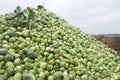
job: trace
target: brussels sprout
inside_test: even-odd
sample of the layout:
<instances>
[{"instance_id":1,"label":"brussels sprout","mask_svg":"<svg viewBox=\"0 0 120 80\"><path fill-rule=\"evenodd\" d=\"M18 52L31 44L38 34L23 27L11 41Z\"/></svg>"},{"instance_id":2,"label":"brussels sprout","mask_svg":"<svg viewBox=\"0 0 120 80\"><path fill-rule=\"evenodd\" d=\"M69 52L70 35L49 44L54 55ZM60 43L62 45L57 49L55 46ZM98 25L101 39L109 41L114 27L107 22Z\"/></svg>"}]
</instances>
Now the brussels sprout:
<instances>
[{"instance_id":1,"label":"brussels sprout","mask_svg":"<svg viewBox=\"0 0 120 80\"><path fill-rule=\"evenodd\" d=\"M8 30L5 34L11 37L15 35L15 32L12 30Z\"/></svg>"},{"instance_id":2,"label":"brussels sprout","mask_svg":"<svg viewBox=\"0 0 120 80\"><path fill-rule=\"evenodd\" d=\"M19 73L23 71L21 70L23 70L21 66L16 66L14 69L15 73Z\"/></svg>"},{"instance_id":3,"label":"brussels sprout","mask_svg":"<svg viewBox=\"0 0 120 80\"><path fill-rule=\"evenodd\" d=\"M45 70L47 71L44 71L45 76L48 77L49 75L49 71Z\"/></svg>"},{"instance_id":4,"label":"brussels sprout","mask_svg":"<svg viewBox=\"0 0 120 80\"><path fill-rule=\"evenodd\" d=\"M21 60L18 58L14 60L14 64L16 65L20 65L21 64Z\"/></svg>"},{"instance_id":5,"label":"brussels sprout","mask_svg":"<svg viewBox=\"0 0 120 80\"><path fill-rule=\"evenodd\" d=\"M40 72L39 75L40 78L45 79L45 73L44 72Z\"/></svg>"},{"instance_id":6,"label":"brussels sprout","mask_svg":"<svg viewBox=\"0 0 120 80\"><path fill-rule=\"evenodd\" d=\"M57 71L60 69L60 65L58 64L54 64L53 69Z\"/></svg>"},{"instance_id":7,"label":"brussels sprout","mask_svg":"<svg viewBox=\"0 0 120 80\"><path fill-rule=\"evenodd\" d=\"M35 58L36 56L35 52L33 50L29 50L28 52L27 50L27 56L31 58Z\"/></svg>"},{"instance_id":8,"label":"brussels sprout","mask_svg":"<svg viewBox=\"0 0 120 80\"><path fill-rule=\"evenodd\" d=\"M41 61L40 66L42 69L46 69L47 65L47 63L43 62L42 63Z\"/></svg>"},{"instance_id":9,"label":"brussels sprout","mask_svg":"<svg viewBox=\"0 0 120 80\"><path fill-rule=\"evenodd\" d=\"M89 75L88 78L90 80L96 80L97 79L95 75Z\"/></svg>"},{"instance_id":10,"label":"brussels sprout","mask_svg":"<svg viewBox=\"0 0 120 80\"><path fill-rule=\"evenodd\" d=\"M4 69L0 69L0 75L2 75L6 72L5 71Z\"/></svg>"},{"instance_id":11,"label":"brussels sprout","mask_svg":"<svg viewBox=\"0 0 120 80\"><path fill-rule=\"evenodd\" d=\"M81 78L81 80L87 80L88 78L88 76L86 75L82 75Z\"/></svg>"},{"instance_id":12,"label":"brussels sprout","mask_svg":"<svg viewBox=\"0 0 120 80\"><path fill-rule=\"evenodd\" d=\"M53 65L48 64L47 66L47 70L50 71L53 69Z\"/></svg>"},{"instance_id":13,"label":"brussels sprout","mask_svg":"<svg viewBox=\"0 0 120 80\"><path fill-rule=\"evenodd\" d=\"M68 77L72 80L75 79L76 74L75 73L74 71L70 71L68 76L70 76Z\"/></svg>"},{"instance_id":14,"label":"brussels sprout","mask_svg":"<svg viewBox=\"0 0 120 80\"><path fill-rule=\"evenodd\" d=\"M23 61L26 62L33 62L33 60L31 58L27 57L25 57Z\"/></svg>"},{"instance_id":15,"label":"brussels sprout","mask_svg":"<svg viewBox=\"0 0 120 80\"><path fill-rule=\"evenodd\" d=\"M46 80L55 80L53 76L48 76L48 79Z\"/></svg>"},{"instance_id":16,"label":"brussels sprout","mask_svg":"<svg viewBox=\"0 0 120 80\"><path fill-rule=\"evenodd\" d=\"M63 76L63 73L59 71L58 71L54 73L54 79L57 80L55 79L59 80L62 80Z\"/></svg>"},{"instance_id":17,"label":"brussels sprout","mask_svg":"<svg viewBox=\"0 0 120 80\"><path fill-rule=\"evenodd\" d=\"M15 77L11 76L7 79L10 80L14 80L14 78Z\"/></svg>"},{"instance_id":18,"label":"brussels sprout","mask_svg":"<svg viewBox=\"0 0 120 80\"><path fill-rule=\"evenodd\" d=\"M51 45L53 46L52 47L56 49L59 48L60 44L56 43L55 43Z\"/></svg>"},{"instance_id":19,"label":"brussels sprout","mask_svg":"<svg viewBox=\"0 0 120 80\"><path fill-rule=\"evenodd\" d=\"M66 76L68 76L68 73L66 69L63 73L64 78Z\"/></svg>"},{"instance_id":20,"label":"brussels sprout","mask_svg":"<svg viewBox=\"0 0 120 80\"><path fill-rule=\"evenodd\" d=\"M76 75L75 80L80 80L80 78L81 77L77 76Z\"/></svg>"},{"instance_id":21,"label":"brussels sprout","mask_svg":"<svg viewBox=\"0 0 120 80\"><path fill-rule=\"evenodd\" d=\"M6 69L6 76L10 76L14 75L14 69L10 67L9 67L7 68Z\"/></svg>"},{"instance_id":22,"label":"brussels sprout","mask_svg":"<svg viewBox=\"0 0 120 80\"><path fill-rule=\"evenodd\" d=\"M49 53L53 51L53 48L49 47L46 47L46 52L50 52Z\"/></svg>"},{"instance_id":23,"label":"brussels sprout","mask_svg":"<svg viewBox=\"0 0 120 80\"><path fill-rule=\"evenodd\" d=\"M25 65L25 69L32 69L33 68L33 64L29 62L26 62Z\"/></svg>"},{"instance_id":24,"label":"brussels sprout","mask_svg":"<svg viewBox=\"0 0 120 80\"><path fill-rule=\"evenodd\" d=\"M14 57L10 55L6 55L5 54L4 59L5 62L10 61L14 61Z\"/></svg>"},{"instance_id":25,"label":"brussels sprout","mask_svg":"<svg viewBox=\"0 0 120 80\"><path fill-rule=\"evenodd\" d=\"M22 74L20 73L16 73L14 76L14 80L22 80Z\"/></svg>"},{"instance_id":26,"label":"brussels sprout","mask_svg":"<svg viewBox=\"0 0 120 80\"><path fill-rule=\"evenodd\" d=\"M30 70L29 69L29 73L31 73L35 75L36 74L36 70L34 69Z\"/></svg>"},{"instance_id":27,"label":"brussels sprout","mask_svg":"<svg viewBox=\"0 0 120 80\"><path fill-rule=\"evenodd\" d=\"M44 52L44 56L49 56L49 53L48 52Z\"/></svg>"},{"instance_id":28,"label":"brussels sprout","mask_svg":"<svg viewBox=\"0 0 120 80\"><path fill-rule=\"evenodd\" d=\"M36 80L34 75L30 73L24 73L23 76L23 80Z\"/></svg>"},{"instance_id":29,"label":"brussels sprout","mask_svg":"<svg viewBox=\"0 0 120 80\"><path fill-rule=\"evenodd\" d=\"M3 48L0 48L0 55L6 55L7 53L7 49Z\"/></svg>"},{"instance_id":30,"label":"brussels sprout","mask_svg":"<svg viewBox=\"0 0 120 80\"><path fill-rule=\"evenodd\" d=\"M8 68L13 68L14 66L15 65L11 62L6 62L5 66Z\"/></svg>"},{"instance_id":31,"label":"brussels sprout","mask_svg":"<svg viewBox=\"0 0 120 80\"><path fill-rule=\"evenodd\" d=\"M0 61L3 61L4 57L3 55L0 55Z\"/></svg>"},{"instance_id":32,"label":"brussels sprout","mask_svg":"<svg viewBox=\"0 0 120 80\"><path fill-rule=\"evenodd\" d=\"M8 78L4 75L0 75L0 80L8 80Z\"/></svg>"}]
</instances>

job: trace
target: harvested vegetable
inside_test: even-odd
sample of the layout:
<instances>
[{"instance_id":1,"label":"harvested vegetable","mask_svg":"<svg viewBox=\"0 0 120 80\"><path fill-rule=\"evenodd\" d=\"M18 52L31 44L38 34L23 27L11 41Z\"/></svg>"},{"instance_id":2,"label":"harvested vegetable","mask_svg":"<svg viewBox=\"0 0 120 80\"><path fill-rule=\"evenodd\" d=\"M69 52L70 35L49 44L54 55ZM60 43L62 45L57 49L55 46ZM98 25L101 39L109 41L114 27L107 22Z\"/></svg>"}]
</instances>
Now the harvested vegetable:
<instances>
[{"instance_id":1,"label":"harvested vegetable","mask_svg":"<svg viewBox=\"0 0 120 80\"><path fill-rule=\"evenodd\" d=\"M39 5L37 9L28 7L25 9L23 11L19 5L13 12L4 15L0 15L0 80L120 80L120 55L115 51L102 43L98 41L94 38L80 30L81 29L76 28L63 19L57 16L53 13L45 9L43 6Z\"/></svg>"},{"instance_id":2,"label":"harvested vegetable","mask_svg":"<svg viewBox=\"0 0 120 80\"><path fill-rule=\"evenodd\" d=\"M3 48L0 48L0 55L6 55L7 53L7 49Z\"/></svg>"}]
</instances>

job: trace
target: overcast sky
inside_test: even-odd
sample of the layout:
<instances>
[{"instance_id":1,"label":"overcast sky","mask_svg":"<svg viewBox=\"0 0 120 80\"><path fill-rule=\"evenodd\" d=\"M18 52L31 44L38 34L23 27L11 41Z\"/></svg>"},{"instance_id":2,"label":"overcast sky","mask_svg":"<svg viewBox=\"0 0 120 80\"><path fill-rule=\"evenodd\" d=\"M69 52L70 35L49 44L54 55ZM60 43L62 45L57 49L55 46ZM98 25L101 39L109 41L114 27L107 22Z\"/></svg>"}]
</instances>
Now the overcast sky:
<instances>
[{"instance_id":1,"label":"overcast sky","mask_svg":"<svg viewBox=\"0 0 120 80\"><path fill-rule=\"evenodd\" d=\"M65 19L69 22L76 27L80 27L79 28L87 33L94 34L116 34L120 33L120 0L1 0L0 3L0 14L4 14L13 11L17 5L19 5L23 8L27 7L28 6L35 7L39 4L43 4L44 1L44 4L45 8L46 8L60 16Z\"/></svg>"}]
</instances>

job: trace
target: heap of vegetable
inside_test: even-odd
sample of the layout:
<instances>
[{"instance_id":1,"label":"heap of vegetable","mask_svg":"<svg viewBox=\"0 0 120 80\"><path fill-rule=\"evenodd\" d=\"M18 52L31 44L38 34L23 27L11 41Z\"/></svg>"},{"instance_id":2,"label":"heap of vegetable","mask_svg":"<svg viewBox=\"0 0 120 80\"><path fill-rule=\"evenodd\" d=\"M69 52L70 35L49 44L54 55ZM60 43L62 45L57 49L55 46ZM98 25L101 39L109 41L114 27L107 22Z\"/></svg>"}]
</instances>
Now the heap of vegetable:
<instances>
[{"instance_id":1,"label":"heap of vegetable","mask_svg":"<svg viewBox=\"0 0 120 80\"><path fill-rule=\"evenodd\" d=\"M79 29L74 27L71 25L66 21L57 16L53 13L45 9L41 6L39 5L37 9L35 9L28 7L27 8L23 10L18 6L14 12L0 16L0 80L120 80L120 56L117 52L98 41L94 38L87 34L86 34Z\"/></svg>"}]
</instances>

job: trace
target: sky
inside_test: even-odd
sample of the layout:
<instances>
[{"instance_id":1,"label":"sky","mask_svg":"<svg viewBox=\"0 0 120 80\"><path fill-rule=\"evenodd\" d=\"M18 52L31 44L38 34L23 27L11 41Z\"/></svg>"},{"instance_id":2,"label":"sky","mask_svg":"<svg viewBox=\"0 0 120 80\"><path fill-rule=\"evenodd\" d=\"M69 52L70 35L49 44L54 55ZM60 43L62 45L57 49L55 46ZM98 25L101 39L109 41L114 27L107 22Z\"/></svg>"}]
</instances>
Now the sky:
<instances>
[{"instance_id":1,"label":"sky","mask_svg":"<svg viewBox=\"0 0 120 80\"><path fill-rule=\"evenodd\" d=\"M44 5L45 8L55 13L59 16L63 18L68 21L68 22L76 27L78 27L83 31L90 34L120 34L120 0L1 0L0 3L0 14L3 14L11 12L16 8L16 6L20 5L22 8L26 8L27 6L34 7L35 7L40 4Z\"/></svg>"}]
</instances>

